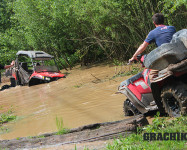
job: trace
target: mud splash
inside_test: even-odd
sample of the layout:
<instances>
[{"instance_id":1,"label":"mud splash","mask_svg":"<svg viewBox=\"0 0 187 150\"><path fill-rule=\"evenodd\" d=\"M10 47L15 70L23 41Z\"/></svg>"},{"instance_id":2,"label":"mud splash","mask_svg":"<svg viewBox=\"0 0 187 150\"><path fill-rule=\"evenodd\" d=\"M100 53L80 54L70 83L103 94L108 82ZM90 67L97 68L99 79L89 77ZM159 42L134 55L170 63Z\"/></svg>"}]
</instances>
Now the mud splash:
<instances>
[{"instance_id":1,"label":"mud splash","mask_svg":"<svg viewBox=\"0 0 187 150\"><path fill-rule=\"evenodd\" d=\"M12 106L16 115L19 117L15 122L9 123L6 125L9 129L8 133L0 133L0 140L7 139L11 139L19 137L36 136L40 134L46 133L53 132L57 131L56 121L56 117L63 118L64 126L68 128L73 128L87 124L102 122L113 121L124 119L122 107L126 96L119 94L115 94L117 88L121 81L125 80L125 77L111 78L121 70L128 70L129 68L122 67L118 67L106 65L102 65L98 66L93 66L89 68L83 68L77 67L72 70L67 72L68 74L67 78L46 84L39 85L30 87L25 86L23 87L20 86L6 90L0 92L0 106L4 109L2 110L8 109ZM66 72L63 69L62 72Z\"/></svg>"}]
</instances>

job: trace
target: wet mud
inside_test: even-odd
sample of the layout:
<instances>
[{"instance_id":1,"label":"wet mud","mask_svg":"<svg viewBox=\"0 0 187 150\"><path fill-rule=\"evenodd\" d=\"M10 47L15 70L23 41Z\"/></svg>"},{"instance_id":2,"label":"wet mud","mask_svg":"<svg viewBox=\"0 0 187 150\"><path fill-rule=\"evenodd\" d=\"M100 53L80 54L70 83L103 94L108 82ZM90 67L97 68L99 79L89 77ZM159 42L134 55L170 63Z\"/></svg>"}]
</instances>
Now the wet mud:
<instances>
[{"instance_id":1,"label":"wet mud","mask_svg":"<svg viewBox=\"0 0 187 150\"><path fill-rule=\"evenodd\" d=\"M31 149L35 148L40 149L54 149L52 148L59 149L75 149L75 147L70 147L72 146L73 143L74 145L78 144L79 149L81 143L89 145L88 147L90 147L90 142L102 141L101 146L97 146L96 149L105 148L102 146L106 146L103 141L107 141L111 139L118 138L121 136L128 136L128 135L137 131L137 127L143 126L148 124L148 122L146 118L142 115L137 115L139 116L131 117L131 118L118 121L101 123L92 124L83 126L76 128L70 130L68 134L60 135L56 135L56 133L50 133L41 135L42 137L43 138L36 137L28 138L23 138L10 140L6 140L0 141L1 148L7 148L11 150L16 149L22 148ZM68 145L71 145L71 146L68 147ZM99 143L95 143L96 145Z\"/></svg>"},{"instance_id":2,"label":"wet mud","mask_svg":"<svg viewBox=\"0 0 187 150\"><path fill-rule=\"evenodd\" d=\"M129 70L129 68L125 66L114 66L101 64L83 68L83 67L78 66L73 69L69 71L61 70L62 73L66 73L68 77L50 83L33 86L30 87L26 86L19 86L4 90L0 92L0 105L2 109L0 109L0 113L4 111L8 111L12 106L14 114L18 117L16 121L6 124L5 127L8 128L8 132L2 133L0 130L0 140L17 138L19 137L36 136L40 134L52 132L57 132L56 118L63 119L64 127L71 129L87 124L91 124L101 122L117 121L118 120L124 119L123 110L123 103L125 99L125 96L120 94L115 94L120 83L128 77L121 77L115 78L115 76L121 71ZM6 78L7 83L2 83L1 86L4 84L9 84Z\"/></svg>"},{"instance_id":3,"label":"wet mud","mask_svg":"<svg viewBox=\"0 0 187 150\"><path fill-rule=\"evenodd\" d=\"M68 77L53 82L29 87L27 86L19 86L1 91L0 94L0 107L1 105L0 113L7 111L12 107L14 114L18 117L15 121L5 124L4 127L8 129L7 132L0 132L0 142L1 148L8 147L11 149L20 148L24 148L31 149L35 147L42 149L75 149L75 145L83 149L86 143L91 147L95 147L93 143L95 141L96 150L106 146L106 141L118 136L136 131L137 121L129 123L128 121L122 121L125 119L123 112L123 103L126 98L123 94L115 94L120 83L131 76L122 77L118 76L120 72L130 71L130 67L126 66L117 66L101 64L83 68L79 66L75 67L74 69L69 71L61 70L62 73L66 73ZM54 135L58 130L56 119L63 120L63 127L70 129L70 133L66 135ZM7 77L1 85L9 84ZM37 138L41 135L46 138Z\"/></svg>"}]
</instances>

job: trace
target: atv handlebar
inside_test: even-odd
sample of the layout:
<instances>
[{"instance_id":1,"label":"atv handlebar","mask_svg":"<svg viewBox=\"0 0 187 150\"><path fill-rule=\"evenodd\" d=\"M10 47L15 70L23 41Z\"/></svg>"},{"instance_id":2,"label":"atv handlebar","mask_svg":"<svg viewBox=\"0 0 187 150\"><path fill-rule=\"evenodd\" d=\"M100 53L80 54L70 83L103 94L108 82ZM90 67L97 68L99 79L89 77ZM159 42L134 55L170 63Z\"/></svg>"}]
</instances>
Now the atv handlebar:
<instances>
[{"instance_id":1,"label":"atv handlebar","mask_svg":"<svg viewBox=\"0 0 187 150\"><path fill-rule=\"evenodd\" d=\"M140 54L137 56L137 60L130 61L126 64L129 65L131 65L133 61L134 62L136 63L137 61L141 62L142 66L143 64L144 58L145 56Z\"/></svg>"},{"instance_id":2,"label":"atv handlebar","mask_svg":"<svg viewBox=\"0 0 187 150\"><path fill-rule=\"evenodd\" d=\"M127 64L127 65L131 65L133 61L129 61Z\"/></svg>"}]
</instances>

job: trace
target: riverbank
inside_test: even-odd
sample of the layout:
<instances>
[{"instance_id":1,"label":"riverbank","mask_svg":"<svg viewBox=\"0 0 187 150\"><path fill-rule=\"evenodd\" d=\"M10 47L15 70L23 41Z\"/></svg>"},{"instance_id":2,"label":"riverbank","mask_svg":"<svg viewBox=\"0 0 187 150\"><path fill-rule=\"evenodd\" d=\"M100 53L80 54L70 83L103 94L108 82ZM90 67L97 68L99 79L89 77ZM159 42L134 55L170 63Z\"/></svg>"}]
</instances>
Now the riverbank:
<instances>
[{"instance_id":1,"label":"riverbank","mask_svg":"<svg viewBox=\"0 0 187 150\"><path fill-rule=\"evenodd\" d=\"M58 132L52 133L43 134L38 136L21 138L18 138L10 140L4 140L0 141L0 148L4 149L5 148L12 150L10 149L19 149L17 148L26 149L24 148L29 149L35 148L40 149L56 148L60 149L60 146L66 146L73 144L75 145L81 143L85 143L99 141L106 141L123 136L126 137L131 134L136 132L138 127L148 125L148 122L146 118L142 115L137 115L139 116L131 117L131 118L118 121L101 123L92 124L83 126L69 130L67 134L58 135ZM99 147L95 148L99 150Z\"/></svg>"},{"instance_id":2,"label":"riverbank","mask_svg":"<svg viewBox=\"0 0 187 150\"><path fill-rule=\"evenodd\" d=\"M114 140L112 144L107 145L107 150L135 149L156 150L186 150L187 148L187 116L182 116L177 118L163 117L159 117L159 115L157 115L151 124L139 129L137 134L132 134L130 135L126 138L122 138Z\"/></svg>"},{"instance_id":3,"label":"riverbank","mask_svg":"<svg viewBox=\"0 0 187 150\"><path fill-rule=\"evenodd\" d=\"M136 116L131 118L118 121L101 123L92 124L83 126L69 130L67 134L58 135L58 132L52 133L43 134L38 136L30 137L20 138L9 140L4 140L0 141L0 148L13 150L16 149L25 149L32 150L30 149L45 150L84 150L101 150L108 149L106 150L137 149L155 150L166 149L187 149L187 141L186 137L187 129L187 117L180 117L176 118L162 117L156 116L151 124L149 124L147 119L142 115ZM154 134L157 136L144 136L144 134L150 135ZM167 140L165 140L164 134L167 134Z\"/></svg>"}]
</instances>

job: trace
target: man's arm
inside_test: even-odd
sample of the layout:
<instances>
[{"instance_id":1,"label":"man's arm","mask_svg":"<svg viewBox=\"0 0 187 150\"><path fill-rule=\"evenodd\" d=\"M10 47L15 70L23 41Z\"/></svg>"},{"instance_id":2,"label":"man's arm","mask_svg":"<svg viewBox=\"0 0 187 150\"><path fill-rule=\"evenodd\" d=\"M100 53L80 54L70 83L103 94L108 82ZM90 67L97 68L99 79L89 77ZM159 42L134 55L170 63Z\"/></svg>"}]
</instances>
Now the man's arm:
<instances>
[{"instance_id":1,"label":"man's arm","mask_svg":"<svg viewBox=\"0 0 187 150\"><path fill-rule=\"evenodd\" d=\"M7 69L13 66L14 66L15 62L13 60L11 64L12 65L6 65L5 64L4 69Z\"/></svg>"},{"instance_id":2,"label":"man's arm","mask_svg":"<svg viewBox=\"0 0 187 150\"><path fill-rule=\"evenodd\" d=\"M6 65L5 64L4 69L7 69L13 66L14 65Z\"/></svg>"},{"instance_id":3,"label":"man's arm","mask_svg":"<svg viewBox=\"0 0 187 150\"><path fill-rule=\"evenodd\" d=\"M144 41L139 47L135 53L134 54L132 58L128 60L130 61L137 60L137 56L143 52L147 47L147 46L150 44Z\"/></svg>"}]
</instances>

